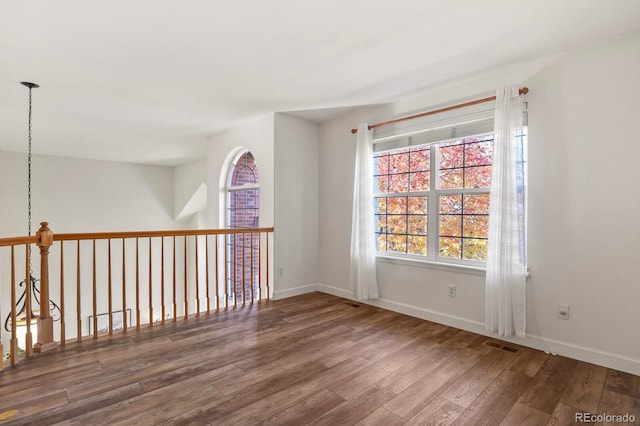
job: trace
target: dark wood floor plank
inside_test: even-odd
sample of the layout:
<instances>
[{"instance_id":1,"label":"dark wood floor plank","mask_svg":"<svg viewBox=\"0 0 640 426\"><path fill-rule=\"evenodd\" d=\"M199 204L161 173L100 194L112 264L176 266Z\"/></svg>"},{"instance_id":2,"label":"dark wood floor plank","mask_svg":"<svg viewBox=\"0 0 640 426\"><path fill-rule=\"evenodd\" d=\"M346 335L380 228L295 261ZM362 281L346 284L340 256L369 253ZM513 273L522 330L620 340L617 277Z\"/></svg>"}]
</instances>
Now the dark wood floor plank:
<instances>
[{"instance_id":1,"label":"dark wood floor plank","mask_svg":"<svg viewBox=\"0 0 640 426\"><path fill-rule=\"evenodd\" d=\"M634 416L637 425L640 423L640 399L605 389L603 392L601 400L599 405L597 414L625 415ZM622 423L619 421L614 421L606 423Z\"/></svg>"},{"instance_id":2,"label":"dark wood floor plank","mask_svg":"<svg viewBox=\"0 0 640 426\"><path fill-rule=\"evenodd\" d=\"M390 374L389 371L382 369L375 364L373 364L353 373L344 376L344 378L340 379L334 384L330 385L329 389L346 400L348 400L359 394L362 390L373 386L377 382Z\"/></svg>"},{"instance_id":3,"label":"dark wood floor plank","mask_svg":"<svg viewBox=\"0 0 640 426\"><path fill-rule=\"evenodd\" d=\"M448 358L448 353L437 350L440 348L436 347L428 350L403 366L392 374L379 381L378 385L398 394L404 391L423 377L428 373L440 367Z\"/></svg>"},{"instance_id":4,"label":"dark wood floor plank","mask_svg":"<svg viewBox=\"0 0 640 426\"><path fill-rule=\"evenodd\" d=\"M276 301L272 300L266 303L273 309L277 304L277 309L285 314L290 312L299 313L316 309L321 306L325 306L329 304L346 303L351 303L348 300L324 293L315 292L300 295L293 298L281 299Z\"/></svg>"},{"instance_id":5,"label":"dark wood floor plank","mask_svg":"<svg viewBox=\"0 0 640 426\"><path fill-rule=\"evenodd\" d=\"M211 422L215 422L220 423L220 419L230 416L247 406L253 403L261 400L280 391L294 387L297 384L302 383L328 369L319 363L312 362L300 365L293 369L285 370L276 375L255 384L254 386L244 389L203 406L187 410L182 414L172 419L168 424L179 425L196 421L198 419L206 419Z\"/></svg>"},{"instance_id":6,"label":"dark wood floor plank","mask_svg":"<svg viewBox=\"0 0 640 426\"><path fill-rule=\"evenodd\" d=\"M192 342L198 343L202 341L203 338L210 339L215 339L226 336L233 335L237 335L246 331L252 325L248 322L242 322L242 323L230 325L222 327L202 327L201 333L198 333L198 328L188 330L188 333L181 332L173 333L167 337L173 342L179 341L183 344L186 345Z\"/></svg>"},{"instance_id":7,"label":"dark wood floor plank","mask_svg":"<svg viewBox=\"0 0 640 426\"><path fill-rule=\"evenodd\" d=\"M0 397L24 390L30 390L42 383L46 383L52 388L61 390L66 389L66 386L72 383L93 377L103 368L98 361L95 361L74 366L67 369L54 371L50 373L28 378L23 380L17 379L7 384L0 385ZM25 366L21 366L15 368L21 368ZM7 374L8 378L12 374Z\"/></svg>"},{"instance_id":8,"label":"dark wood floor plank","mask_svg":"<svg viewBox=\"0 0 640 426\"><path fill-rule=\"evenodd\" d=\"M445 399L440 397L437 397L432 400L421 410L407 422L404 424L412 426L433 425L448 425L453 423L460 415L464 410L464 408Z\"/></svg>"},{"instance_id":9,"label":"dark wood floor plank","mask_svg":"<svg viewBox=\"0 0 640 426\"><path fill-rule=\"evenodd\" d=\"M582 410L573 407L558 403L548 422L548 426L561 426L572 425L585 424L583 423L578 423L576 420L576 413L582 413Z\"/></svg>"},{"instance_id":10,"label":"dark wood floor plank","mask_svg":"<svg viewBox=\"0 0 640 426\"><path fill-rule=\"evenodd\" d=\"M322 364L329 368L351 359L359 358L358 354L354 354L351 350L357 347L357 342L347 341L348 343L344 345L343 350L337 351L329 351L329 353L318 358L317 361ZM340 338L340 346L345 342Z\"/></svg>"},{"instance_id":11,"label":"dark wood floor plank","mask_svg":"<svg viewBox=\"0 0 640 426\"><path fill-rule=\"evenodd\" d=\"M293 426L304 425L331 410L345 401L344 399L329 390L324 389L292 405L263 421L258 424L263 425L288 425Z\"/></svg>"},{"instance_id":12,"label":"dark wood floor plank","mask_svg":"<svg viewBox=\"0 0 640 426\"><path fill-rule=\"evenodd\" d=\"M284 356L281 352L275 352L281 355L275 358L271 363L262 365L260 367L247 370L242 370L242 373L236 377L231 376L220 379L213 383L222 393L226 395L234 393L251 386L256 382L267 379L277 374L284 369L294 367L304 363L315 361L327 353L336 350L340 351L348 348L352 344L347 341L335 340L332 345L325 344L308 346L301 349L297 349L288 350Z\"/></svg>"},{"instance_id":13,"label":"dark wood floor plank","mask_svg":"<svg viewBox=\"0 0 640 426\"><path fill-rule=\"evenodd\" d=\"M88 380L79 381L70 385L66 389L70 401L81 399L130 384L137 383L140 379L162 373L170 370L172 366L159 357L151 361L146 363L144 367L136 370L121 370L117 369L107 372L103 370L101 375L97 375Z\"/></svg>"},{"instance_id":14,"label":"dark wood floor plank","mask_svg":"<svg viewBox=\"0 0 640 426\"><path fill-rule=\"evenodd\" d=\"M15 405L9 404L10 408L6 410L4 409L1 411L17 410L18 414L14 417L6 424L36 424L30 420L26 420L31 417L40 415L60 407L67 407L68 400L65 391L57 391L57 392L40 396L36 396L27 401L21 401ZM4 422L0 422L0 424L4 424Z\"/></svg>"},{"instance_id":15,"label":"dark wood floor plank","mask_svg":"<svg viewBox=\"0 0 640 426\"><path fill-rule=\"evenodd\" d=\"M432 399L439 395L442 390L454 382L468 370L478 362L481 356L478 352L467 349L460 349L458 355L450 357L436 369L432 370L419 380L383 406L388 410L406 419L410 419L426 406Z\"/></svg>"},{"instance_id":16,"label":"dark wood floor plank","mask_svg":"<svg viewBox=\"0 0 640 426\"><path fill-rule=\"evenodd\" d=\"M365 349L361 350L357 349L358 355L372 362L376 362L384 358L395 353L399 350L402 350L417 340L418 339L408 336L399 336L391 334L385 337L382 342L373 344Z\"/></svg>"},{"instance_id":17,"label":"dark wood floor plank","mask_svg":"<svg viewBox=\"0 0 640 426\"><path fill-rule=\"evenodd\" d=\"M551 415L516 402L514 405L500 424L502 426L546 426L551 416Z\"/></svg>"},{"instance_id":18,"label":"dark wood floor plank","mask_svg":"<svg viewBox=\"0 0 640 426\"><path fill-rule=\"evenodd\" d=\"M424 338L420 338L388 355L380 360L376 361L375 365L380 369L390 372L394 372L418 358L438 345L438 344L431 340Z\"/></svg>"},{"instance_id":19,"label":"dark wood floor plank","mask_svg":"<svg viewBox=\"0 0 640 426\"><path fill-rule=\"evenodd\" d=\"M561 403L574 407L586 412L595 413L597 410L607 376L607 370L606 368L579 361L576 366L567 386L560 400Z\"/></svg>"},{"instance_id":20,"label":"dark wood floor plank","mask_svg":"<svg viewBox=\"0 0 640 426\"><path fill-rule=\"evenodd\" d=\"M479 425L494 426L499 424L504 418L513 406L516 401L529 385L532 379L529 376L519 373L507 369L495 379L489 387L482 392L479 396L456 420L453 424L474 426Z\"/></svg>"},{"instance_id":21,"label":"dark wood floor plank","mask_svg":"<svg viewBox=\"0 0 640 426\"><path fill-rule=\"evenodd\" d=\"M307 424L310 426L321 426L323 425L332 426L340 424L354 424L367 417L375 411L387 401L395 396L394 394L385 389L374 386L363 391L359 395L352 399L343 403L334 409Z\"/></svg>"},{"instance_id":22,"label":"dark wood floor plank","mask_svg":"<svg viewBox=\"0 0 640 426\"><path fill-rule=\"evenodd\" d=\"M218 391L211 386L206 385L195 389L174 393L172 398L161 406L143 411L138 411L122 420L108 423L109 426L154 425L158 425L168 421L184 412L186 406L200 406L209 403L220 395Z\"/></svg>"},{"instance_id":23,"label":"dark wood floor plank","mask_svg":"<svg viewBox=\"0 0 640 426\"><path fill-rule=\"evenodd\" d=\"M512 371L524 374L533 377L537 374L539 370L550 355L546 354L543 352L527 348L524 348L521 352L517 359L513 363L510 367Z\"/></svg>"},{"instance_id":24,"label":"dark wood floor plank","mask_svg":"<svg viewBox=\"0 0 640 426\"><path fill-rule=\"evenodd\" d=\"M59 422L62 424L77 425L86 425L86 420L82 421L76 420L77 417L89 414L102 408L123 401L133 398L143 393L142 387L135 383L93 395L83 399L69 402L68 404L59 406L53 409L48 409L41 412L34 416L30 416L26 419L30 425L49 425Z\"/></svg>"},{"instance_id":25,"label":"dark wood floor plank","mask_svg":"<svg viewBox=\"0 0 640 426\"><path fill-rule=\"evenodd\" d=\"M19 407L29 405L33 403L34 395L34 389L24 389L24 390L12 393L0 399L0 412L16 409ZM52 387L39 387L38 397L42 399L50 397L53 395L58 395L63 394L65 405L68 401L67 396L63 389Z\"/></svg>"},{"instance_id":26,"label":"dark wood floor plank","mask_svg":"<svg viewBox=\"0 0 640 426\"><path fill-rule=\"evenodd\" d=\"M367 309L363 310L361 309L356 317L350 322L350 326L355 330L349 335L345 337L351 340L356 341L365 338L385 328L389 325L390 320L397 320L398 316L390 315L390 311L379 310L373 311Z\"/></svg>"},{"instance_id":27,"label":"dark wood floor plank","mask_svg":"<svg viewBox=\"0 0 640 426\"><path fill-rule=\"evenodd\" d=\"M378 409L366 417L355 424L357 426L397 426L405 424L404 419L389 411L383 408Z\"/></svg>"},{"instance_id":28,"label":"dark wood floor plank","mask_svg":"<svg viewBox=\"0 0 640 426\"><path fill-rule=\"evenodd\" d=\"M606 381L606 389L610 391L629 396L633 398L640 399L640 376L636 376L628 373L613 370L609 370Z\"/></svg>"},{"instance_id":29,"label":"dark wood floor plank","mask_svg":"<svg viewBox=\"0 0 640 426\"><path fill-rule=\"evenodd\" d=\"M91 360L84 360L84 362L74 359L64 357L38 356L37 359L33 357L14 366L5 367L0 377L0 387L14 384L18 381L22 381L32 379L40 380L42 376L58 373L64 374L66 370L76 367L81 364L99 360L99 356L93 356ZM55 361L49 362L50 358Z\"/></svg>"},{"instance_id":30,"label":"dark wood floor plank","mask_svg":"<svg viewBox=\"0 0 640 426\"><path fill-rule=\"evenodd\" d=\"M460 349L469 347L476 339L477 335L473 333L461 330L457 330L457 332L447 339L441 342L441 347L450 349L453 351Z\"/></svg>"},{"instance_id":31,"label":"dark wood floor plank","mask_svg":"<svg viewBox=\"0 0 640 426\"><path fill-rule=\"evenodd\" d=\"M492 350L482 355L481 360L457 380L453 384L443 391L442 397L460 406L468 407L513 361L517 357L513 354L498 350Z\"/></svg>"},{"instance_id":32,"label":"dark wood floor plank","mask_svg":"<svg viewBox=\"0 0 640 426\"><path fill-rule=\"evenodd\" d=\"M437 343L442 343L448 340L458 334L461 330L439 324L435 324L435 325L428 334L429 338Z\"/></svg>"},{"instance_id":33,"label":"dark wood floor plank","mask_svg":"<svg viewBox=\"0 0 640 426\"><path fill-rule=\"evenodd\" d=\"M398 347L406 346L418 339L402 334L413 329L416 325L410 318L406 317L390 322L384 327L379 329L368 336L357 341L357 344L352 351L354 355L363 357L373 362L377 361L396 351Z\"/></svg>"},{"instance_id":34,"label":"dark wood floor plank","mask_svg":"<svg viewBox=\"0 0 640 426\"><path fill-rule=\"evenodd\" d=\"M552 356L547 359L534 378L528 389L523 393L518 402L546 413L552 414L556 405L562 396L577 363L577 361L561 356Z\"/></svg>"},{"instance_id":35,"label":"dark wood floor plank","mask_svg":"<svg viewBox=\"0 0 640 426\"><path fill-rule=\"evenodd\" d=\"M326 294L312 293L285 299L259 303L153 326L70 343L5 368L0 374L0 414L18 408L18 415L0 425L90 425L174 424L185 425L306 424L413 425L444 424L493 425L504 424L573 424L578 413L633 414L640 419L640 377L558 357L486 336L482 336ZM487 341L516 348L516 354L485 345Z\"/></svg>"},{"instance_id":36,"label":"dark wood floor plank","mask_svg":"<svg viewBox=\"0 0 640 426\"><path fill-rule=\"evenodd\" d=\"M272 416L281 411L284 405L293 404L302 399L317 392L319 389L325 389L332 383L352 371L357 371L363 368L367 365L367 361L363 359L352 359L320 372L313 377L307 380L301 381L248 405L239 410L216 420L222 424L254 424L264 420Z\"/></svg>"},{"instance_id":37,"label":"dark wood floor plank","mask_svg":"<svg viewBox=\"0 0 640 426\"><path fill-rule=\"evenodd\" d=\"M264 341L260 341L260 350L252 354L243 356L240 360L236 358L235 364L240 368L246 371L251 371L264 366L270 366L272 369L274 365L280 363L287 366L298 354L298 358L305 356L302 351L312 352L326 345L326 342L333 341L349 332L351 328L338 324L331 324L333 325L323 329L310 330L302 336L294 340L283 342L274 341L273 345L267 346ZM283 359L282 353L289 353L289 359Z\"/></svg>"},{"instance_id":38,"label":"dark wood floor plank","mask_svg":"<svg viewBox=\"0 0 640 426\"><path fill-rule=\"evenodd\" d=\"M218 380L222 380L231 377L242 377L243 371L232 364L228 364L224 366L216 368L216 365L206 361L177 369L170 370L161 375L153 375L139 381L145 392L150 392L154 390L170 386L177 383L187 384L187 380L193 377L207 377L211 384Z\"/></svg>"},{"instance_id":39,"label":"dark wood floor plank","mask_svg":"<svg viewBox=\"0 0 640 426\"><path fill-rule=\"evenodd\" d=\"M332 319L350 315L355 313L352 307L346 304L340 303L320 307L303 313L296 312L295 314L282 317L285 322L294 323L302 321L307 322L314 322L319 318L325 319L330 318Z\"/></svg>"},{"instance_id":40,"label":"dark wood floor plank","mask_svg":"<svg viewBox=\"0 0 640 426\"><path fill-rule=\"evenodd\" d=\"M155 410L162 412L162 419L166 420L178 414L179 410L172 416L168 409L170 407L179 407L185 404L193 404L196 400L207 402L221 398L222 394L208 384L217 372L215 371L197 376L148 392L103 407L99 409L75 418L74 422L81 424L92 424L97 418L102 423L111 425L120 422L129 422L129 424L135 424L137 418L142 424L151 424L148 420Z\"/></svg>"},{"instance_id":41,"label":"dark wood floor plank","mask_svg":"<svg viewBox=\"0 0 640 426\"><path fill-rule=\"evenodd\" d=\"M505 343L489 337L483 335L479 335L474 339L468 347L470 348L486 354L491 351L496 350L493 348L485 344L487 342L498 344L505 344Z\"/></svg>"}]
</instances>

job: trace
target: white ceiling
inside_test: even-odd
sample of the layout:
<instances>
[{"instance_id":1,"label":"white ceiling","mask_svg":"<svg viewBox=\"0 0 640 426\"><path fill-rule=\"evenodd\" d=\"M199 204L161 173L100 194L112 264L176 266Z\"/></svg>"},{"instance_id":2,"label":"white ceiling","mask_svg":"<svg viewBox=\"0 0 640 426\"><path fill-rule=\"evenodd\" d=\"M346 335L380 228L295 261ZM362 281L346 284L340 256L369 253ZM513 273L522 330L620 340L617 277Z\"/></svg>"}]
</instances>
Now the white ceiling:
<instances>
[{"instance_id":1,"label":"white ceiling","mask_svg":"<svg viewBox=\"0 0 640 426\"><path fill-rule=\"evenodd\" d=\"M309 110L385 102L460 78L517 65L637 31L640 27L640 0L264 0L126 0L98 1L76 0L0 0L0 150L26 152L27 89L18 83L27 80L42 85L33 92L33 153L166 165L178 165L205 155L205 137L250 118L274 111ZM331 113L309 113L309 118L327 118Z\"/></svg>"}]
</instances>

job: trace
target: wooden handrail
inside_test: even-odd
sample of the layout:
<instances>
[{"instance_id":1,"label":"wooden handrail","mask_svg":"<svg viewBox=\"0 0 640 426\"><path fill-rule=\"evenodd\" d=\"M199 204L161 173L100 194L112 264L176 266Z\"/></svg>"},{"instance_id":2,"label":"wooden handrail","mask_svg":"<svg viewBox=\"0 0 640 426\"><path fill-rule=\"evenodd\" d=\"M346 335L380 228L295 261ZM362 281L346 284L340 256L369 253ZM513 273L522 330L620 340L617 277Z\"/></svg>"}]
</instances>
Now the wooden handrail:
<instances>
[{"instance_id":1,"label":"wooden handrail","mask_svg":"<svg viewBox=\"0 0 640 426\"><path fill-rule=\"evenodd\" d=\"M54 316L57 322L56 307L60 312L60 324L56 332L63 345L66 338L65 297L68 283L64 243L75 246L73 275L75 291L76 341L82 341L82 313L94 321L88 335L98 338L98 299L106 295L107 334L112 335L115 327L113 316L121 307L122 315L122 329L124 333L133 325L126 313L133 305L126 294L135 295L135 329L145 322L151 328L157 320L163 324L169 315L165 306L165 289L171 292L171 311L176 322L179 307L184 313L184 319L188 319L190 314L210 313L215 302L215 310L234 308L262 299L264 290L268 302L270 295L269 234L274 234L274 227L217 229L107 232L54 234L43 221L36 235L16 237L0 238L0 248L7 247L11 249L11 336L10 363L15 364L18 359L16 304L16 283L22 276L16 269L16 247L24 251L25 308L26 312L25 357L54 348L59 344L54 341ZM31 260L37 260L30 252L33 245L37 246L40 255L39 286L40 311L31 309ZM129 259L133 257L126 244L127 239L135 242L135 294L127 287L133 285L134 278L129 276ZM173 242L168 261L171 266L172 283L165 283L165 264L165 237ZM57 283L50 282L49 269L50 251L55 253L54 258L59 266L59 282L57 272L53 280ZM98 260L104 266L106 294L98 287ZM148 263L145 277L140 276L145 267L141 265L140 238L149 249L142 249ZM112 256L112 240L122 240L114 243L121 248L121 263ZM121 268L121 296L116 290L116 276L113 272ZM37 336L31 337L31 312L37 312L33 324L37 324ZM51 289L60 291L52 296L61 299L59 308L55 303L49 304ZM96 241L106 246L106 259L97 253ZM81 256L88 265L87 277L81 277ZM89 258L81 255L81 241L89 242L86 247ZM188 253L195 257L195 268L190 271ZM156 271L156 251L159 250L160 269ZM142 297L148 301L148 311L141 306ZM204 272L199 268L204 249ZM214 267L215 275L210 276L210 266ZM154 313L161 313L162 319L156 319ZM156 282L160 284L159 295L155 286ZM176 248L183 252L181 257L176 252ZM0 359L0 372L4 365ZM263 289L263 277L267 283ZM215 290L215 298L209 293ZM86 309L82 306L86 297ZM209 243L215 244L212 251ZM215 259L210 259L211 250ZM266 274L261 271L264 265Z\"/></svg>"},{"instance_id":2,"label":"wooden handrail","mask_svg":"<svg viewBox=\"0 0 640 426\"><path fill-rule=\"evenodd\" d=\"M33 236L11 237L0 238L0 247L16 246L28 244L36 244L40 241L40 237L37 235L33 235Z\"/></svg>"},{"instance_id":3,"label":"wooden handrail","mask_svg":"<svg viewBox=\"0 0 640 426\"><path fill-rule=\"evenodd\" d=\"M274 227L265 227L261 228L244 228L222 229L177 230L159 231L137 231L115 232L87 233L78 233L54 234L53 240L56 241L96 240L109 239L134 238L164 237L183 236L208 235L224 235L233 234L274 232ZM37 237L32 237L36 239L29 242L38 242Z\"/></svg>"},{"instance_id":4,"label":"wooden handrail","mask_svg":"<svg viewBox=\"0 0 640 426\"><path fill-rule=\"evenodd\" d=\"M266 275L266 289L262 285L263 276L261 269L263 256L259 253L262 243L262 234L266 235L266 252L265 258L266 274L269 275L269 234L274 232L274 227L256 228L198 229L175 230L104 232L55 234L52 241L62 243L75 241L78 250L81 241L88 241L93 243L92 288L93 316L93 338L97 338L97 298L98 294L97 277L96 241L106 241L107 298L108 332L114 329L110 319L115 309L110 300L113 292L111 269L111 240L122 240L122 303L117 305L127 306L126 299L127 287L126 271L125 240L135 240L135 328L139 329L143 321L152 320L147 325L151 328L156 320L163 324L168 316L165 303L165 290L171 288L172 320L176 322L179 306L184 313L184 320L192 313L199 317L201 311L209 313L211 309L211 298L209 294L209 263L205 261L206 275L202 279L198 261L202 255L199 241L203 241L206 259L209 259L208 236L215 242L215 309L219 311L221 304L218 281L233 287L223 293L226 303L222 303L225 309L238 307L240 302L244 307L248 302L253 303L257 290L258 300L262 300L263 289L269 301L269 277ZM165 287L165 238L169 238L173 241L170 256L172 283ZM219 236L233 236L228 248L218 253ZM151 240L159 241L157 248L160 253L160 270L156 272L153 259L156 247ZM193 273L186 267L189 263L188 254L192 246L196 261ZM140 257L141 243L149 248L143 249L148 265L142 265ZM254 289L254 283L248 284L253 278L255 271L259 273L257 280L258 289ZM159 294L154 292L154 284L157 280L160 286ZM141 295L148 301L148 306L142 307ZM236 261L240 262L240 267L229 267L228 260L234 265ZM206 310L203 309L201 296L206 297ZM151 320L158 311L161 312L161 318ZM223 262L223 274L219 269L218 261ZM202 295L200 293L203 282L207 285ZM189 287L193 280L195 295ZM251 240L251 247L246 246L246 240ZM182 256L177 256L176 249L182 251ZM227 258L230 249L232 260ZM122 319L129 326L128 319ZM140 275L144 271L145 279Z\"/></svg>"}]
</instances>

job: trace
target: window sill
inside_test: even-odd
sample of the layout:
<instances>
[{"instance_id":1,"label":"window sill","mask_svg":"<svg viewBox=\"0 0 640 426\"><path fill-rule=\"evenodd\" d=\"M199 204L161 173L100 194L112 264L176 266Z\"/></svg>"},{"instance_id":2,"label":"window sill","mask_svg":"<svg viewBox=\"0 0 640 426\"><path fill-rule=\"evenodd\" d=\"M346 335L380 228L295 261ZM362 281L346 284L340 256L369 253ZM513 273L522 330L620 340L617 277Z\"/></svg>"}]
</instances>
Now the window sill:
<instances>
[{"instance_id":1,"label":"window sill","mask_svg":"<svg viewBox=\"0 0 640 426\"><path fill-rule=\"evenodd\" d=\"M420 267L429 269L442 270L481 276L486 276L486 268L482 267L456 264L452 263L439 262L428 260L401 257L399 256L377 255L376 260L380 262L387 263L405 265L416 267Z\"/></svg>"}]
</instances>

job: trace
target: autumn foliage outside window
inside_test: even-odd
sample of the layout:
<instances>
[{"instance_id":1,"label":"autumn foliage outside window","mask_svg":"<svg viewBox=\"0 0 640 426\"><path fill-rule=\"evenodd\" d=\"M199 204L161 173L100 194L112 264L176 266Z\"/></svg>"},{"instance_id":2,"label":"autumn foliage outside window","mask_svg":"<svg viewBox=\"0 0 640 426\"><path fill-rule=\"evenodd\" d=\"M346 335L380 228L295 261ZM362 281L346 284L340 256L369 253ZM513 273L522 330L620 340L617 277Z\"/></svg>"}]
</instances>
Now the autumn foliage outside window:
<instances>
[{"instance_id":1,"label":"autumn foliage outside window","mask_svg":"<svg viewBox=\"0 0 640 426\"><path fill-rule=\"evenodd\" d=\"M377 248L379 252L419 256L431 260L447 260L464 263L486 262L487 253L487 241L489 210L489 194L493 147L493 133L475 137L455 140L437 144L410 147L374 154L374 181Z\"/></svg>"}]
</instances>

